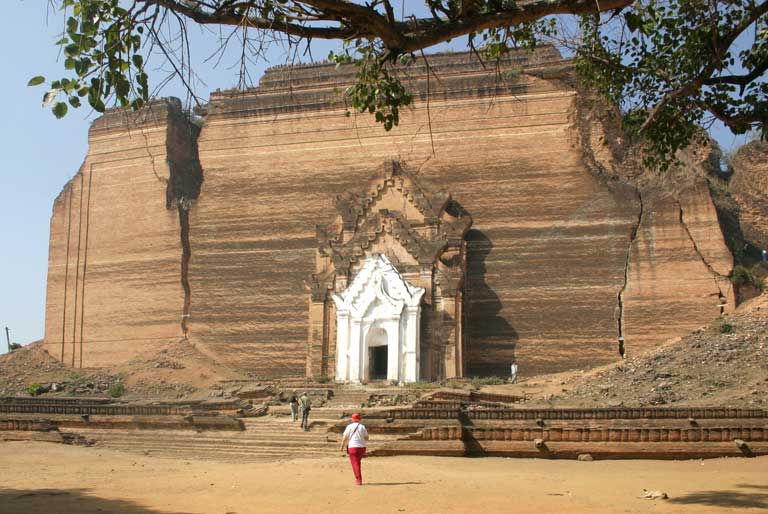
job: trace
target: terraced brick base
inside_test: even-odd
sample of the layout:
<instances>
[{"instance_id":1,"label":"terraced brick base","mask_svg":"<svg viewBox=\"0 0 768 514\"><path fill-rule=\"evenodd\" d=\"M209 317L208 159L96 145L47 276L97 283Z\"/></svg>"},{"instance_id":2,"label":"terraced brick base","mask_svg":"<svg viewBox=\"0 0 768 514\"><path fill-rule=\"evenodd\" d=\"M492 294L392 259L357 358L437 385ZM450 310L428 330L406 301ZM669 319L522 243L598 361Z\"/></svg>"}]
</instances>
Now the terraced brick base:
<instances>
[{"instance_id":1,"label":"terraced brick base","mask_svg":"<svg viewBox=\"0 0 768 514\"><path fill-rule=\"evenodd\" d=\"M369 455L498 456L529 458L573 459L587 453L594 459L680 459L768 455L768 411L758 409L696 408L523 409L497 402L469 399L462 401L443 396L419 401L408 407L364 410L363 418L371 436ZM59 401L0 401L0 440L42 440L75 444L87 444L142 454L183 459L248 460L301 458L338 455L341 432L348 422L347 416L359 408L347 408L333 404L312 410L310 431L300 430L298 422L290 422L287 408L277 406L271 410L273 415L251 418L235 418L231 401L207 405L121 405L70 400ZM343 402L358 402L358 392Z\"/></svg>"}]
</instances>

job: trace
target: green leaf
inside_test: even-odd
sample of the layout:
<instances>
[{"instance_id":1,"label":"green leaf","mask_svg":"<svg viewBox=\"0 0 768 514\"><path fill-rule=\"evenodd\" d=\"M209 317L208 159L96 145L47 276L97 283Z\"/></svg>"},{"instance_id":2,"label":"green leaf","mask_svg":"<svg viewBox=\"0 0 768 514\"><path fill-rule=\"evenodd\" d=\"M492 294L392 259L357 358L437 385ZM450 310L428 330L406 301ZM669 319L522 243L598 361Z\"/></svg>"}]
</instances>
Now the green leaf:
<instances>
[{"instance_id":1,"label":"green leaf","mask_svg":"<svg viewBox=\"0 0 768 514\"><path fill-rule=\"evenodd\" d=\"M127 80L122 77L119 79L115 85L115 90L119 98L120 97L126 97L130 92L130 84Z\"/></svg>"},{"instance_id":2,"label":"green leaf","mask_svg":"<svg viewBox=\"0 0 768 514\"><path fill-rule=\"evenodd\" d=\"M55 116L60 119L66 115L68 110L68 106L63 102L58 102L53 106L52 111Z\"/></svg>"},{"instance_id":3,"label":"green leaf","mask_svg":"<svg viewBox=\"0 0 768 514\"><path fill-rule=\"evenodd\" d=\"M29 87L36 86L45 82L45 78L42 76L36 76L29 80L29 81L27 85Z\"/></svg>"},{"instance_id":4,"label":"green leaf","mask_svg":"<svg viewBox=\"0 0 768 514\"><path fill-rule=\"evenodd\" d=\"M80 54L80 49L79 45L75 44L69 44L71 45L67 45L64 49L64 52L65 56L70 57L74 57Z\"/></svg>"},{"instance_id":5,"label":"green leaf","mask_svg":"<svg viewBox=\"0 0 768 514\"><path fill-rule=\"evenodd\" d=\"M634 32L642 26L643 22L642 17L636 13L632 12L626 12L624 15L627 25L630 31Z\"/></svg>"},{"instance_id":6,"label":"green leaf","mask_svg":"<svg viewBox=\"0 0 768 514\"><path fill-rule=\"evenodd\" d=\"M70 32L76 32L78 27L78 21L77 19L73 17L69 17L66 22L67 26L67 31Z\"/></svg>"},{"instance_id":7,"label":"green leaf","mask_svg":"<svg viewBox=\"0 0 768 514\"><path fill-rule=\"evenodd\" d=\"M52 103L56 98L61 90L62 89L54 88L44 93L42 101L43 107L46 107Z\"/></svg>"}]
</instances>

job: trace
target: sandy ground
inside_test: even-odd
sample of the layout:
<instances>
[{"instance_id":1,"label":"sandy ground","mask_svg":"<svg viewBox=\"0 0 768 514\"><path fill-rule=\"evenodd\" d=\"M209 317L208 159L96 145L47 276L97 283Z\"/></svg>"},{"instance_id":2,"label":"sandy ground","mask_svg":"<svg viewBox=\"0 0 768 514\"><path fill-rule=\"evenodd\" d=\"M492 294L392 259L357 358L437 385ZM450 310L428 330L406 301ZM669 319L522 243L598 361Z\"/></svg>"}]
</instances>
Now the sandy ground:
<instances>
[{"instance_id":1,"label":"sandy ground","mask_svg":"<svg viewBox=\"0 0 768 514\"><path fill-rule=\"evenodd\" d=\"M359 513L546 513L591 514L644 513L755 513L768 511L768 458L695 461L603 461L591 462L528 460L496 458L470 459L426 457L371 458L364 461L365 486L356 487L346 458L237 464L139 457L119 452L46 443L10 442L0 443L0 514L180 514ZM660 490L669 494L669 501L640 499L643 489Z\"/></svg>"}]
</instances>

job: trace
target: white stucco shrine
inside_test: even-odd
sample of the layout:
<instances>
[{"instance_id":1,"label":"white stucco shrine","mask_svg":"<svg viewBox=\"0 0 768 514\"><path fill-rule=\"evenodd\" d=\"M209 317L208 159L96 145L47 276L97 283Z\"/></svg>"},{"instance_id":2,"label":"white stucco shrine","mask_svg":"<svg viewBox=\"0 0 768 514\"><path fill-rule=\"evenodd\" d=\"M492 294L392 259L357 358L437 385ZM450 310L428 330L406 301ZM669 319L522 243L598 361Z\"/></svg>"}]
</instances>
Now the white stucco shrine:
<instances>
[{"instance_id":1,"label":"white stucco shrine","mask_svg":"<svg viewBox=\"0 0 768 514\"><path fill-rule=\"evenodd\" d=\"M306 376L355 383L384 379L401 383L422 380L435 381L464 375L464 292L467 263L467 234L473 221L469 213L445 191L432 191L422 186L416 176L397 161L391 160L383 163L360 190L345 191L334 198L335 214L328 224L317 224L314 272L305 278L305 288L309 292Z\"/></svg>"},{"instance_id":2,"label":"white stucco shrine","mask_svg":"<svg viewBox=\"0 0 768 514\"><path fill-rule=\"evenodd\" d=\"M411 285L403 278L387 257L381 254L375 254L368 257L348 288L340 293L332 295L336 308L337 323L336 368L336 381L357 383L381 379L401 383L418 381L420 365L420 301L426 289Z\"/></svg>"}]
</instances>

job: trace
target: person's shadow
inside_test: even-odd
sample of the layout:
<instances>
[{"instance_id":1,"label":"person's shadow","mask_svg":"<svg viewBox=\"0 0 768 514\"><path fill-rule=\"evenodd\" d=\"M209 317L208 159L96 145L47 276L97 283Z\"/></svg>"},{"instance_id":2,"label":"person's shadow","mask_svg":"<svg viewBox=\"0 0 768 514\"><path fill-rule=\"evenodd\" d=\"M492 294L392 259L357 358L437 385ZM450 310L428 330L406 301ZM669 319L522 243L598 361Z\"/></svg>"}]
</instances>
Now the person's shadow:
<instances>
[{"instance_id":1,"label":"person's shadow","mask_svg":"<svg viewBox=\"0 0 768 514\"><path fill-rule=\"evenodd\" d=\"M467 268L465 309L464 307L467 360L467 376L495 376L508 377L510 373L510 365L516 362L515 351L519 337L517 332L501 314L502 304L500 298L486 281L486 261L493 248L493 243L481 230L471 229L467 234Z\"/></svg>"},{"instance_id":2,"label":"person's shadow","mask_svg":"<svg viewBox=\"0 0 768 514\"><path fill-rule=\"evenodd\" d=\"M423 482L382 482L364 483L363 486L393 486L416 485L423 485Z\"/></svg>"}]
</instances>

